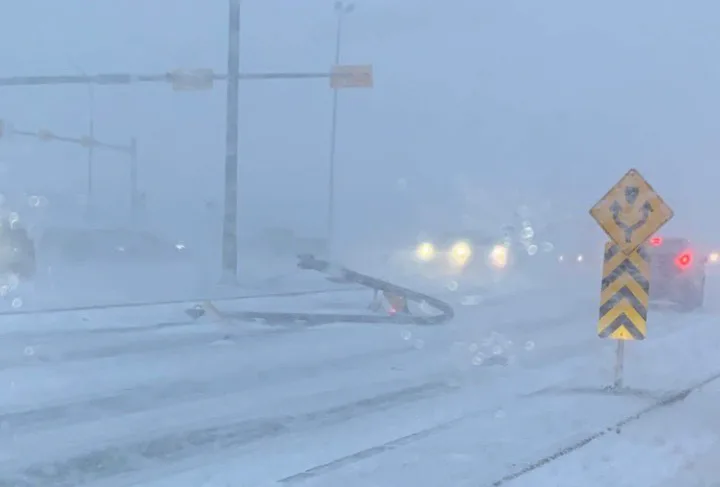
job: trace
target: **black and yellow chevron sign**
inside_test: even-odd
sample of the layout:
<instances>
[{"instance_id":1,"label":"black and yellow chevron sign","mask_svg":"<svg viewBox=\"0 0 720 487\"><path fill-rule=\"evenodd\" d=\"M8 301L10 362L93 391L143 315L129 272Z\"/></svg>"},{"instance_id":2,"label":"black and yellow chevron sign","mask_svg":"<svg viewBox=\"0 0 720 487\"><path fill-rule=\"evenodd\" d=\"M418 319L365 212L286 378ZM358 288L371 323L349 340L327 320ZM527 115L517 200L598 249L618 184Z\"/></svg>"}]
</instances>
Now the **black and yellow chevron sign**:
<instances>
[{"instance_id":1,"label":"black and yellow chevron sign","mask_svg":"<svg viewBox=\"0 0 720 487\"><path fill-rule=\"evenodd\" d=\"M631 169L590 211L591 215L606 233L611 240L618 244L623 252L628 255L640 246L653 234L673 217L673 211L635 169Z\"/></svg>"},{"instance_id":2,"label":"black and yellow chevron sign","mask_svg":"<svg viewBox=\"0 0 720 487\"><path fill-rule=\"evenodd\" d=\"M607 242L605 248L598 329L598 335L602 338L621 340L642 340L646 338L650 280L650 259L646 247L642 245L628 255L623 252L620 246L612 242Z\"/></svg>"}]
</instances>

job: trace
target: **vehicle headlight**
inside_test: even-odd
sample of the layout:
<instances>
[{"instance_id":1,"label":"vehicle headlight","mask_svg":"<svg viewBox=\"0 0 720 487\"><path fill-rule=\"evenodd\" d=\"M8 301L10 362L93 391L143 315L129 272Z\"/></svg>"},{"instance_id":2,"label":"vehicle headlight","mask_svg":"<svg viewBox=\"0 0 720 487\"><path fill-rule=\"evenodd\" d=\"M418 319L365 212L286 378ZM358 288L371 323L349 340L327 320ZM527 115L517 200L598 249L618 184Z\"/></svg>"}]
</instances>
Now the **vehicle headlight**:
<instances>
[{"instance_id":1,"label":"vehicle headlight","mask_svg":"<svg viewBox=\"0 0 720 487\"><path fill-rule=\"evenodd\" d=\"M584 258L582 254L579 254L576 259L578 263L583 262Z\"/></svg>"},{"instance_id":2,"label":"vehicle headlight","mask_svg":"<svg viewBox=\"0 0 720 487\"><path fill-rule=\"evenodd\" d=\"M423 261L428 261L433 259L435 255L435 249L433 245L429 242L425 242L418 245L415 252L417 258Z\"/></svg>"},{"instance_id":3,"label":"vehicle headlight","mask_svg":"<svg viewBox=\"0 0 720 487\"><path fill-rule=\"evenodd\" d=\"M465 265L472 255L472 251L471 247L468 243L463 241L459 241L454 244L451 249L450 256L453 262L458 265Z\"/></svg>"},{"instance_id":4,"label":"vehicle headlight","mask_svg":"<svg viewBox=\"0 0 720 487\"><path fill-rule=\"evenodd\" d=\"M709 262L714 263L718 263L720 260L720 253L716 252L713 252L709 254L708 258Z\"/></svg>"},{"instance_id":5,"label":"vehicle headlight","mask_svg":"<svg viewBox=\"0 0 720 487\"><path fill-rule=\"evenodd\" d=\"M489 262L491 266L501 269L506 267L508 262L508 248L503 245L495 245L492 249L488 257Z\"/></svg>"}]
</instances>

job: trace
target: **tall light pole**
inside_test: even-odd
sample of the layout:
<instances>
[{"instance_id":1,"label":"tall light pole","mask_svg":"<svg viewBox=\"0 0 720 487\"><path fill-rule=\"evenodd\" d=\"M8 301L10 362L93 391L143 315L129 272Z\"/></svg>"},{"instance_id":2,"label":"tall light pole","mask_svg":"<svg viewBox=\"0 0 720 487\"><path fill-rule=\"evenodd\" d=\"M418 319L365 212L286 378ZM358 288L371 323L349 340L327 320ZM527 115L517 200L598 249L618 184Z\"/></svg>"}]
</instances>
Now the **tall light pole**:
<instances>
[{"instance_id":1,"label":"tall light pole","mask_svg":"<svg viewBox=\"0 0 720 487\"><path fill-rule=\"evenodd\" d=\"M229 0L228 49L228 71L226 103L226 149L224 179L224 211L222 235L222 256L223 282L227 284L237 283L238 240L237 236L238 224L238 151L239 85L239 70L240 0Z\"/></svg>"},{"instance_id":2,"label":"tall light pole","mask_svg":"<svg viewBox=\"0 0 720 487\"><path fill-rule=\"evenodd\" d=\"M338 103L338 89L334 88L333 93L330 139L329 173L328 178L328 193L327 226L328 252L332 255L334 244L335 194L335 166L336 144L337 119ZM343 20L346 15L354 11L354 4L341 1L337 1L334 6L337 19L334 64L336 66L340 65L340 61L342 42L342 36Z\"/></svg>"},{"instance_id":3,"label":"tall light pole","mask_svg":"<svg viewBox=\"0 0 720 487\"><path fill-rule=\"evenodd\" d=\"M92 215L93 183L94 157L94 146L92 143L88 148L87 168L86 185L87 183L86 196L86 209L88 220ZM90 139L94 140L95 112L95 99L94 86L92 82L87 82L88 94L89 115L88 128L88 135ZM86 72L76 64L70 63L77 72L86 77L88 76Z\"/></svg>"}]
</instances>

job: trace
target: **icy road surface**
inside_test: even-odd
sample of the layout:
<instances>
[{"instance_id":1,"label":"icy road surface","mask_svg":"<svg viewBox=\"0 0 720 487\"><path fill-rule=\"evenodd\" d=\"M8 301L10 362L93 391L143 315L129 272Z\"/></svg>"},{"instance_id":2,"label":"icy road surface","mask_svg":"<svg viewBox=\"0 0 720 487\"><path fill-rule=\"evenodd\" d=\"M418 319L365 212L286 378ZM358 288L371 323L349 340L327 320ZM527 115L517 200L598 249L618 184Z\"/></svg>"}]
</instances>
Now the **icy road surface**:
<instances>
[{"instance_id":1,"label":"icy road surface","mask_svg":"<svg viewBox=\"0 0 720 487\"><path fill-rule=\"evenodd\" d=\"M548 288L471 304L457 296L457 317L451 325L434 327L342 324L313 327L188 322L180 307L156 307L139 311L76 313L1 318L0 375L0 486L196 487L263 486L335 487L458 486L692 486L696 475L709 475L718 452L717 385L714 381L680 401L677 393L720 372L720 331L713 311L682 315L668 311L652 311L649 340L627 345L626 383L638 390L619 397L599 392L612 378L614 344L595 337L597 290L579 291L567 286L560 292ZM219 309L342 309L366 306L369 292L218 303Z\"/></svg>"}]
</instances>

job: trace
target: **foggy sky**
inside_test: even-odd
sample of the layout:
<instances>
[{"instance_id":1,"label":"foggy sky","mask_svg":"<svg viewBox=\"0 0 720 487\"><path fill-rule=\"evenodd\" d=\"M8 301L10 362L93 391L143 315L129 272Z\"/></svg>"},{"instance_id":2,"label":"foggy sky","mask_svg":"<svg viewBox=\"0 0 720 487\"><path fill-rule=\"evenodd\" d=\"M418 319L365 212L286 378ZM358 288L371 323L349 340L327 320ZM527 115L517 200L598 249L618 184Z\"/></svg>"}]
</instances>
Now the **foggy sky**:
<instances>
[{"instance_id":1,"label":"foggy sky","mask_svg":"<svg viewBox=\"0 0 720 487\"><path fill-rule=\"evenodd\" d=\"M356 11L347 18L342 53L344 63L374 64L376 86L371 90L348 90L340 93L338 145L338 229L348 238L381 232L390 227L431 227L470 215L476 220L524 202L534 205L550 202L557 213L587 221L588 208L631 167L639 168L677 213L668 230L720 241L720 232L713 228L720 201L716 191L720 137L720 3L711 0L681 1L474 0L438 1L358 0ZM227 2L223 0L25 0L6 6L0 19L0 75L118 72L161 72L180 67L205 67L226 71ZM240 182L244 225L288 225L310 235L324 232L331 93L325 80L241 83ZM123 144L136 135L140 146L142 187L159 220L188 222L202 218L204 199L222 200L225 86L220 82L209 92L179 93L164 85L95 88L97 138ZM244 71L326 71L332 63L335 21L331 0L244 0L240 61ZM4 183L84 192L86 152L79 148L19 139L0 142ZM46 128L67 136L87 133L88 88L78 87L5 88L0 95L0 117L26 130ZM96 184L100 202L109 211L126 197L126 159L119 155L99 154ZM220 214L207 217L210 229L220 222Z\"/></svg>"}]
</instances>

